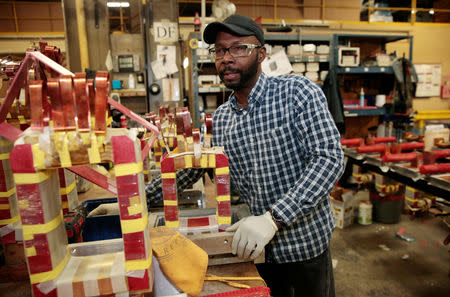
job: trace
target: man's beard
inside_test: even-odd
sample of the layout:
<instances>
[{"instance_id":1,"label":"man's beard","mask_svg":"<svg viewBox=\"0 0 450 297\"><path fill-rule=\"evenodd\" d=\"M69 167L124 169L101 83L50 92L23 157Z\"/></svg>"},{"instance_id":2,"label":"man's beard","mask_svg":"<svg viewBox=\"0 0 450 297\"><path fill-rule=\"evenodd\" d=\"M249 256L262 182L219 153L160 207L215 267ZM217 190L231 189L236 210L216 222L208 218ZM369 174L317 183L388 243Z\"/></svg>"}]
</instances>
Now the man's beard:
<instances>
[{"instance_id":1,"label":"man's beard","mask_svg":"<svg viewBox=\"0 0 450 297\"><path fill-rule=\"evenodd\" d=\"M250 63L246 69L242 70L236 69L231 66L228 66L224 68L220 73L219 71L219 76L224 83L226 87L233 90L237 90L246 86L247 86L248 82L252 80L257 73L258 71L258 59L257 61L258 56L256 56L254 60ZM236 72L240 74L240 80L236 82L234 82L228 83L224 81L224 72L226 71L232 71Z\"/></svg>"}]
</instances>

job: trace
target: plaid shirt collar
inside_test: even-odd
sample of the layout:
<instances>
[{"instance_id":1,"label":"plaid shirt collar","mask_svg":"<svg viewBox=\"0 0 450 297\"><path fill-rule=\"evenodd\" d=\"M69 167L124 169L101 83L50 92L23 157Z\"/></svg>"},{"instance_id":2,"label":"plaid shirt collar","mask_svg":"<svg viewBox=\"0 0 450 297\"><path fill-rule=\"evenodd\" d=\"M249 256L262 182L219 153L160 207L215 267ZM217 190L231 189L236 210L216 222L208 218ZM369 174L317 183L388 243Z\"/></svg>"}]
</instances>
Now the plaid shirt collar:
<instances>
[{"instance_id":1,"label":"plaid shirt collar","mask_svg":"<svg viewBox=\"0 0 450 297\"><path fill-rule=\"evenodd\" d=\"M248 96L248 105L249 103L248 111L249 111L257 104L255 103L260 103L261 100L264 99L264 96L261 96L266 88L267 84L268 84L267 79L267 75L262 72L261 73L257 82L253 88ZM229 99L230 107L236 112L241 112L244 110L240 108L239 108L237 104L237 100L235 96L234 95L234 91L230 94Z\"/></svg>"}]
</instances>

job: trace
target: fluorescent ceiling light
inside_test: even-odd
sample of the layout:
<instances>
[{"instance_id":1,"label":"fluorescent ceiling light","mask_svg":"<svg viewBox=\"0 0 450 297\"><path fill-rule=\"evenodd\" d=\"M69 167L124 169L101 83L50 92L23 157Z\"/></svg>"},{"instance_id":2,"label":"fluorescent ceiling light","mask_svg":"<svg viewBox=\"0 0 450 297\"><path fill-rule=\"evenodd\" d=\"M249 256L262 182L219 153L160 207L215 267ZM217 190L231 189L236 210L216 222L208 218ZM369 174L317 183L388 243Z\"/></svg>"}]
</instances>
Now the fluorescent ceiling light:
<instances>
[{"instance_id":1,"label":"fluorescent ceiling light","mask_svg":"<svg viewBox=\"0 0 450 297\"><path fill-rule=\"evenodd\" d=\"M434 9L430 9L429 14L434 15L435 12Z\"/></svg>"},{"instance_id":2,"label":"fluorescent ceiling light","mask_svg":"<svg viewBox=\"0 0 450 297\"><path fill-rule=\"evenodd\" d=\"M130 5L130 3L128 2L107 2L107 7L129 7Z\"/></svg>"}]
</instances>

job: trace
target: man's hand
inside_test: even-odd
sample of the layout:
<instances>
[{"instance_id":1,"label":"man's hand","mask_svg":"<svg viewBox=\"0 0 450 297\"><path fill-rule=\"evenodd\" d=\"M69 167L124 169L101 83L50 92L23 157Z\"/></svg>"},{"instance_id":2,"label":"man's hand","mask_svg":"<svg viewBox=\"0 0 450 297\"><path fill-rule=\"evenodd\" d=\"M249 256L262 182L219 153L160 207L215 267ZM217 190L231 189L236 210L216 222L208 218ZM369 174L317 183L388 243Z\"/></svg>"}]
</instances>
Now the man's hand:
<instances>
[{"instance_id":1,"label":"man's hand","mask_svg":"<svg viewBox=\"0 0 450 297\"><path fill-rule=\"evenodd\" d=\"M272 218L271 213L267 212L264 215L247 217L239 221L225 230L228 231L236 231L233 237L232 248L232 253L241 258L248 258L255 259L259 256L266 245L273 237L278 229Z\"/></svg>"},{"instance_id":2,"label":"man's hand","mask_svg":"<svg viewBox=\"0 0 450 297\"><path fill-rule=\"evenodd\" d=\"M120 214L119 213L119 207L118 203L106 203L100 205L89 213L88 216L108 215Z\"/></svg>"}]
</instances>

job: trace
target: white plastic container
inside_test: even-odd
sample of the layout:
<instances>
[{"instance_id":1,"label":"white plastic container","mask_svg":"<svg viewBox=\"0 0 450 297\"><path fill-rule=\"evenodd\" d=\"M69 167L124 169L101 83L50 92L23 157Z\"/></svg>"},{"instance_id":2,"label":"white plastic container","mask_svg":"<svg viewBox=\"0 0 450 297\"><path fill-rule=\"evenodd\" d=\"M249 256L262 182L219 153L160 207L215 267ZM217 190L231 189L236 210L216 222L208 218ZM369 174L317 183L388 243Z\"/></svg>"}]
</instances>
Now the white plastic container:
<instances>
[{"instance_id":1,"label":"white plastic container","mask_svg":"<svg viewBox=\"0 0 450 297\"><path fill-rule=\"evenodd\" d=\"M129 75L128 84L128 88L131 89L135 89L135 81L134 74L130 73Z\"/></svg>"},{"instance_id":2,"label":"white plastic container","mask_svg":"<svg viewBox=\"0 0 450 297\"><path fill-rule=\"evenodd\" d=\"M362 225L368 225L372 224L372 211L373 207L371 202L368 200L362 200L359 205L358 218L358 223Z\"/></svg>"}]
</instances>

